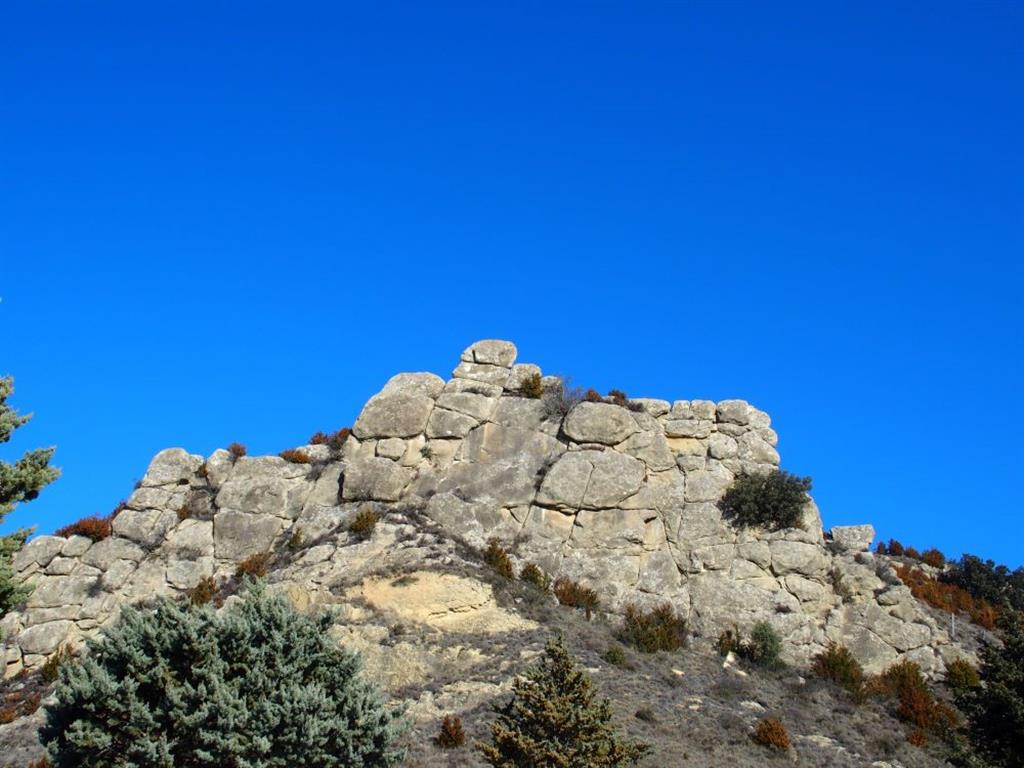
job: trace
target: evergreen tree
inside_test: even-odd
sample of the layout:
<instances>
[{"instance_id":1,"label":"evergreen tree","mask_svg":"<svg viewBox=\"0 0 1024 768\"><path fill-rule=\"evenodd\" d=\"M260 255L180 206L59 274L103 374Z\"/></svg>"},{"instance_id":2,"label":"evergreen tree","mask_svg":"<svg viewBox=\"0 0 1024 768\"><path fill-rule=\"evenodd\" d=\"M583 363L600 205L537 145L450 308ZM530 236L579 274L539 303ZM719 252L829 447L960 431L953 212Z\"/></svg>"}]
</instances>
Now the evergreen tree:
<instances>
[{"instance_id":1,"label":"evergreen tree","mask_svg":"<svg viewBox=\"0 0 1024 768\"><path fill-rule=\"evenodd\" d=\"M31 500L37 497L40 490L58 477L59 470L49 466L54 448L31 450L12 464L0 460L0 523L18 502ZM29 591L25 586L14 584L11 557L24 543L31 531L24 529L0 538L0 618L25 599ZM13 377L0 377L0 444L8 442L13 432L31 419L31 415L20 415L5 402L13 392Z\"/></svg>"},{"instance_id":2,"label":"evergreen tree","mask_svg":"<svg viewBox=\"0 0 1024 768\"><path fill-rule=\"evenodd\" d=\"M980 685L963 694L957 702L968 717L970 738L976 754L981 756L988 764L1002 768L1024 768L1024 617L1011 611L1002 622L1001 645L990 644L981 649Z\"/></svg>"},{"instance_id":3,"label":"evergreen tree","mask_svg":"<svg viewBox=\"0 0 1024 768\"><path fill-rule=\"evenodd\" d=\"M47 722L40 734L55 768L156 768L220 766L231 768L390 768L404 757L392 744L403 729L399 710L385 706L375 687L360 678L358 656L338 647L328 634L330 615L316 620L297 614L283 598L269 594L256 582L240 601L218 613L210 606L181 605L163 598L150 611L126 606L118 622L93 641L81 662L61 666L55 703L47 705Z\"/></svg>"},{"instance_id":4,"label":"evergreen tree","mask_svg":"<svg viewBox=\"0 0 1024 768\"><path fill-rule=\"evenodd\" d=\"M496 709L498 715L491 727L492 744L479 744L479 749L488 763L496 768L603 768L633 765L651 750L646 744L619 739L611 722L611 709L608 699L598 699L590 677L579 668L560 637L549 642L539 663L513 684L513 697L508 703Z\"/></svg>"}]
</instances>

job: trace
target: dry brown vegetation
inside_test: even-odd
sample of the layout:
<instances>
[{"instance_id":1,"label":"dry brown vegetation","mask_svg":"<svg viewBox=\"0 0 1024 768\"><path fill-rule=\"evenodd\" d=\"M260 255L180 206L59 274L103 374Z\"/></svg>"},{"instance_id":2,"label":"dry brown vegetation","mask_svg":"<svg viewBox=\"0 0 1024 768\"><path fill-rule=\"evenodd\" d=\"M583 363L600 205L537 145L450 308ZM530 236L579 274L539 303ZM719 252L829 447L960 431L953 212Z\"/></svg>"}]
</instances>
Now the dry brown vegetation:
<instances>
[{"instance_id":1,"label":"dry brown vegetation","mask_svg":"<svg viewBox=\"0 0 1024 768\"><path fill-rule=\"evenodd\" d=\"M976 598L959 586L939 581L922 570L906 563L895 568L899 577L910 589L914 597L938 609L949 612L962 612L967 614L972 622L988 630L994 630L999 611L985 600Z\"/></svg>"}]
</instances>

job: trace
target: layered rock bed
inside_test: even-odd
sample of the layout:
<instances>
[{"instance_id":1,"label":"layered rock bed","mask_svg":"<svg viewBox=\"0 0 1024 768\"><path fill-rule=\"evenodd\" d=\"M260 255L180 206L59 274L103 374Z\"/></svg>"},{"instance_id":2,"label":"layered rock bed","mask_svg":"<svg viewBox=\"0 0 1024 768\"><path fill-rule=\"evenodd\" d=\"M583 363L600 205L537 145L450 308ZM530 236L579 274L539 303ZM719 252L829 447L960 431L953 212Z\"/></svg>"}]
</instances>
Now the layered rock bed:
<instances>
[{"instance_id":1,"label":"layered rock bed","mask_svg":"<svg viewBox=\"0 0 1024 768\"><path fill-rule=\"evenodd\" d=\"M360 601L384 612L403 590L388 589L389 580L412 573L429 595L457 594L474 605L470 587L441 579L480 567L477 552L491 537L503 542L518 567L529 562L597 589L603 612L620 613L626 604L672 603L697 635L712 639L727 628L747 632L756 621L768 620L783 637L785 659L803 665L832 641L847 645L871 673L905 657L932 673L960 654L942 625L910 595L887 558L870 554L871 526L835 528L826 536L814 501L808 501L800 527L777 531L738 529L722 518L717 502L738 475L774 470L780 463L769 415L740 400L711 401L642 399L576 403L564 416L550 397L527 397L538 378L548 393L558 393L562 383L529 364L518 364L513 343L481 340L467 349L448 380L429 373L399 373L366 403L341 449L312 444L289 456L237 457L222 449L205 458L172 448L158 454L105 538L39 536L13 559L18 578L35 587L25 606L2 620L7 677L38 666L62 645L74 646L117 617L120 605L163 595L183 595L207 578L232 580L241 560L270 552L269 581L302 606ZM356 514L369 508L382 519L370 538L358 537L347 529ZM524 632L515 619L493 612L485 622ZM408 620L430 623L426 614Z\"/></svg>"}]
</instances>

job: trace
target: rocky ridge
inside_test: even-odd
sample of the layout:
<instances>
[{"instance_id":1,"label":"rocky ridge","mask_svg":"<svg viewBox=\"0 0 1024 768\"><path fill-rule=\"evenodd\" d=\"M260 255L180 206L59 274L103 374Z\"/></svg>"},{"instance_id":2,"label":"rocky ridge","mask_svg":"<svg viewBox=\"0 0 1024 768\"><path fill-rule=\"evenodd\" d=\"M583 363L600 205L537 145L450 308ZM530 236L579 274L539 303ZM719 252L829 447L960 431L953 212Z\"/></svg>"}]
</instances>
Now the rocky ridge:
<instances>
[{"instance_id":1,"label":"rocky ridge","mask_svg":"<svg viewBox=\"0 0 1024 768\"><path fill-rule=\"evenodd\" d=\"M767 414L738 399L721 401L636 399L625 403L580 401L563 417L522 391L539 367L516 363L517 349L510 342L485 340L466 349L448 381L430 373L399 373L366 403L340 452L321 444L302 447L311 463L297 463L275 456L235 458L222 449L205 459L177 448L161 451L113 524L113 535L103 540L41 536L28 543L13 559L18 578L35 586L24 608L2 619L7 678L38 666L64 643L73 646L117 617L121 605L162 595L182 595L206 577L231 580L239 562L252 555L273 553L268 580L302 608L325 603L341 607L338 634L368 652L383 640L381 629L359 630L368 611L442 631L485 632L531 631L531 622L496 604L490 587L471 576L480 566L477 552L492 536L505 543L517 564L533 561L553 576L564 575L597 588L605 611L620 612L626 604L672 602L698 636L713 639L724 629L748 630L758 620L768 620L783 636L785 659L803 665L832 640L849 646L870 673L906 657L932 673L963 653L900 581L888 559L868 552L874 533L870 526L835 527L826 536L815 504L809 500L801 527L774 532L736 529L723 519L716 503L737 475L778 467L777 438ZM353 517L368 506L382 518L366 540L347 530ZM472 650L449 645L431 663L465 663ZM542 378L549 390L560 383L554 377ZM395 654L378 671L386 678Z\"/></svg>"}]
</instances>

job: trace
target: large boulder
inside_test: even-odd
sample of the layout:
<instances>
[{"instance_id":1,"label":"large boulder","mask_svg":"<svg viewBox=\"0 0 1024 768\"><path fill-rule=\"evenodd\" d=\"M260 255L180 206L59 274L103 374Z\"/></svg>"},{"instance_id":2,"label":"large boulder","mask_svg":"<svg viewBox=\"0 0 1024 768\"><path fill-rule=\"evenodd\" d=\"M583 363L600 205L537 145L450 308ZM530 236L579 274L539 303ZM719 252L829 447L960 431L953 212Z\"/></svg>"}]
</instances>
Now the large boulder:
<instances>
[{"instance_id":1,"label":"large boulder","mask_svg":"<svg viewBox=\"0 0 1024 768\"><path fill-rule=\"evenodd\" d=\"M616 445L638 431L635 419L625 408L608 403L582 402L575 406L566 418L563 427L565 434L575 441L581 443L598 443L606 445Z\"/></svg>"},{"instance_id":2,"label":"large boulder","mask_svg":"<svg viewBox=\"0 0 1024 768\"><path fill-rule=\"evenodd\" d=\"M434 403L430 397L415 391L403 390L393 394L380 394L372 398L367 402L353 427L353 433L358 439L396 437L412 437L424 432Z\"/></svg>"},{"instance_id":3,"label":"large boulder","mask_svg":"<svg viewBox=\"0 0 1024 768\"><path fill-rule=\"evenodd\" d=\"M856 552L867 551L875 537L875 528L869 524L852 526L833 526L830 531L832 540L832 548L838 552Z\"/></svg>"}]
</instances>

